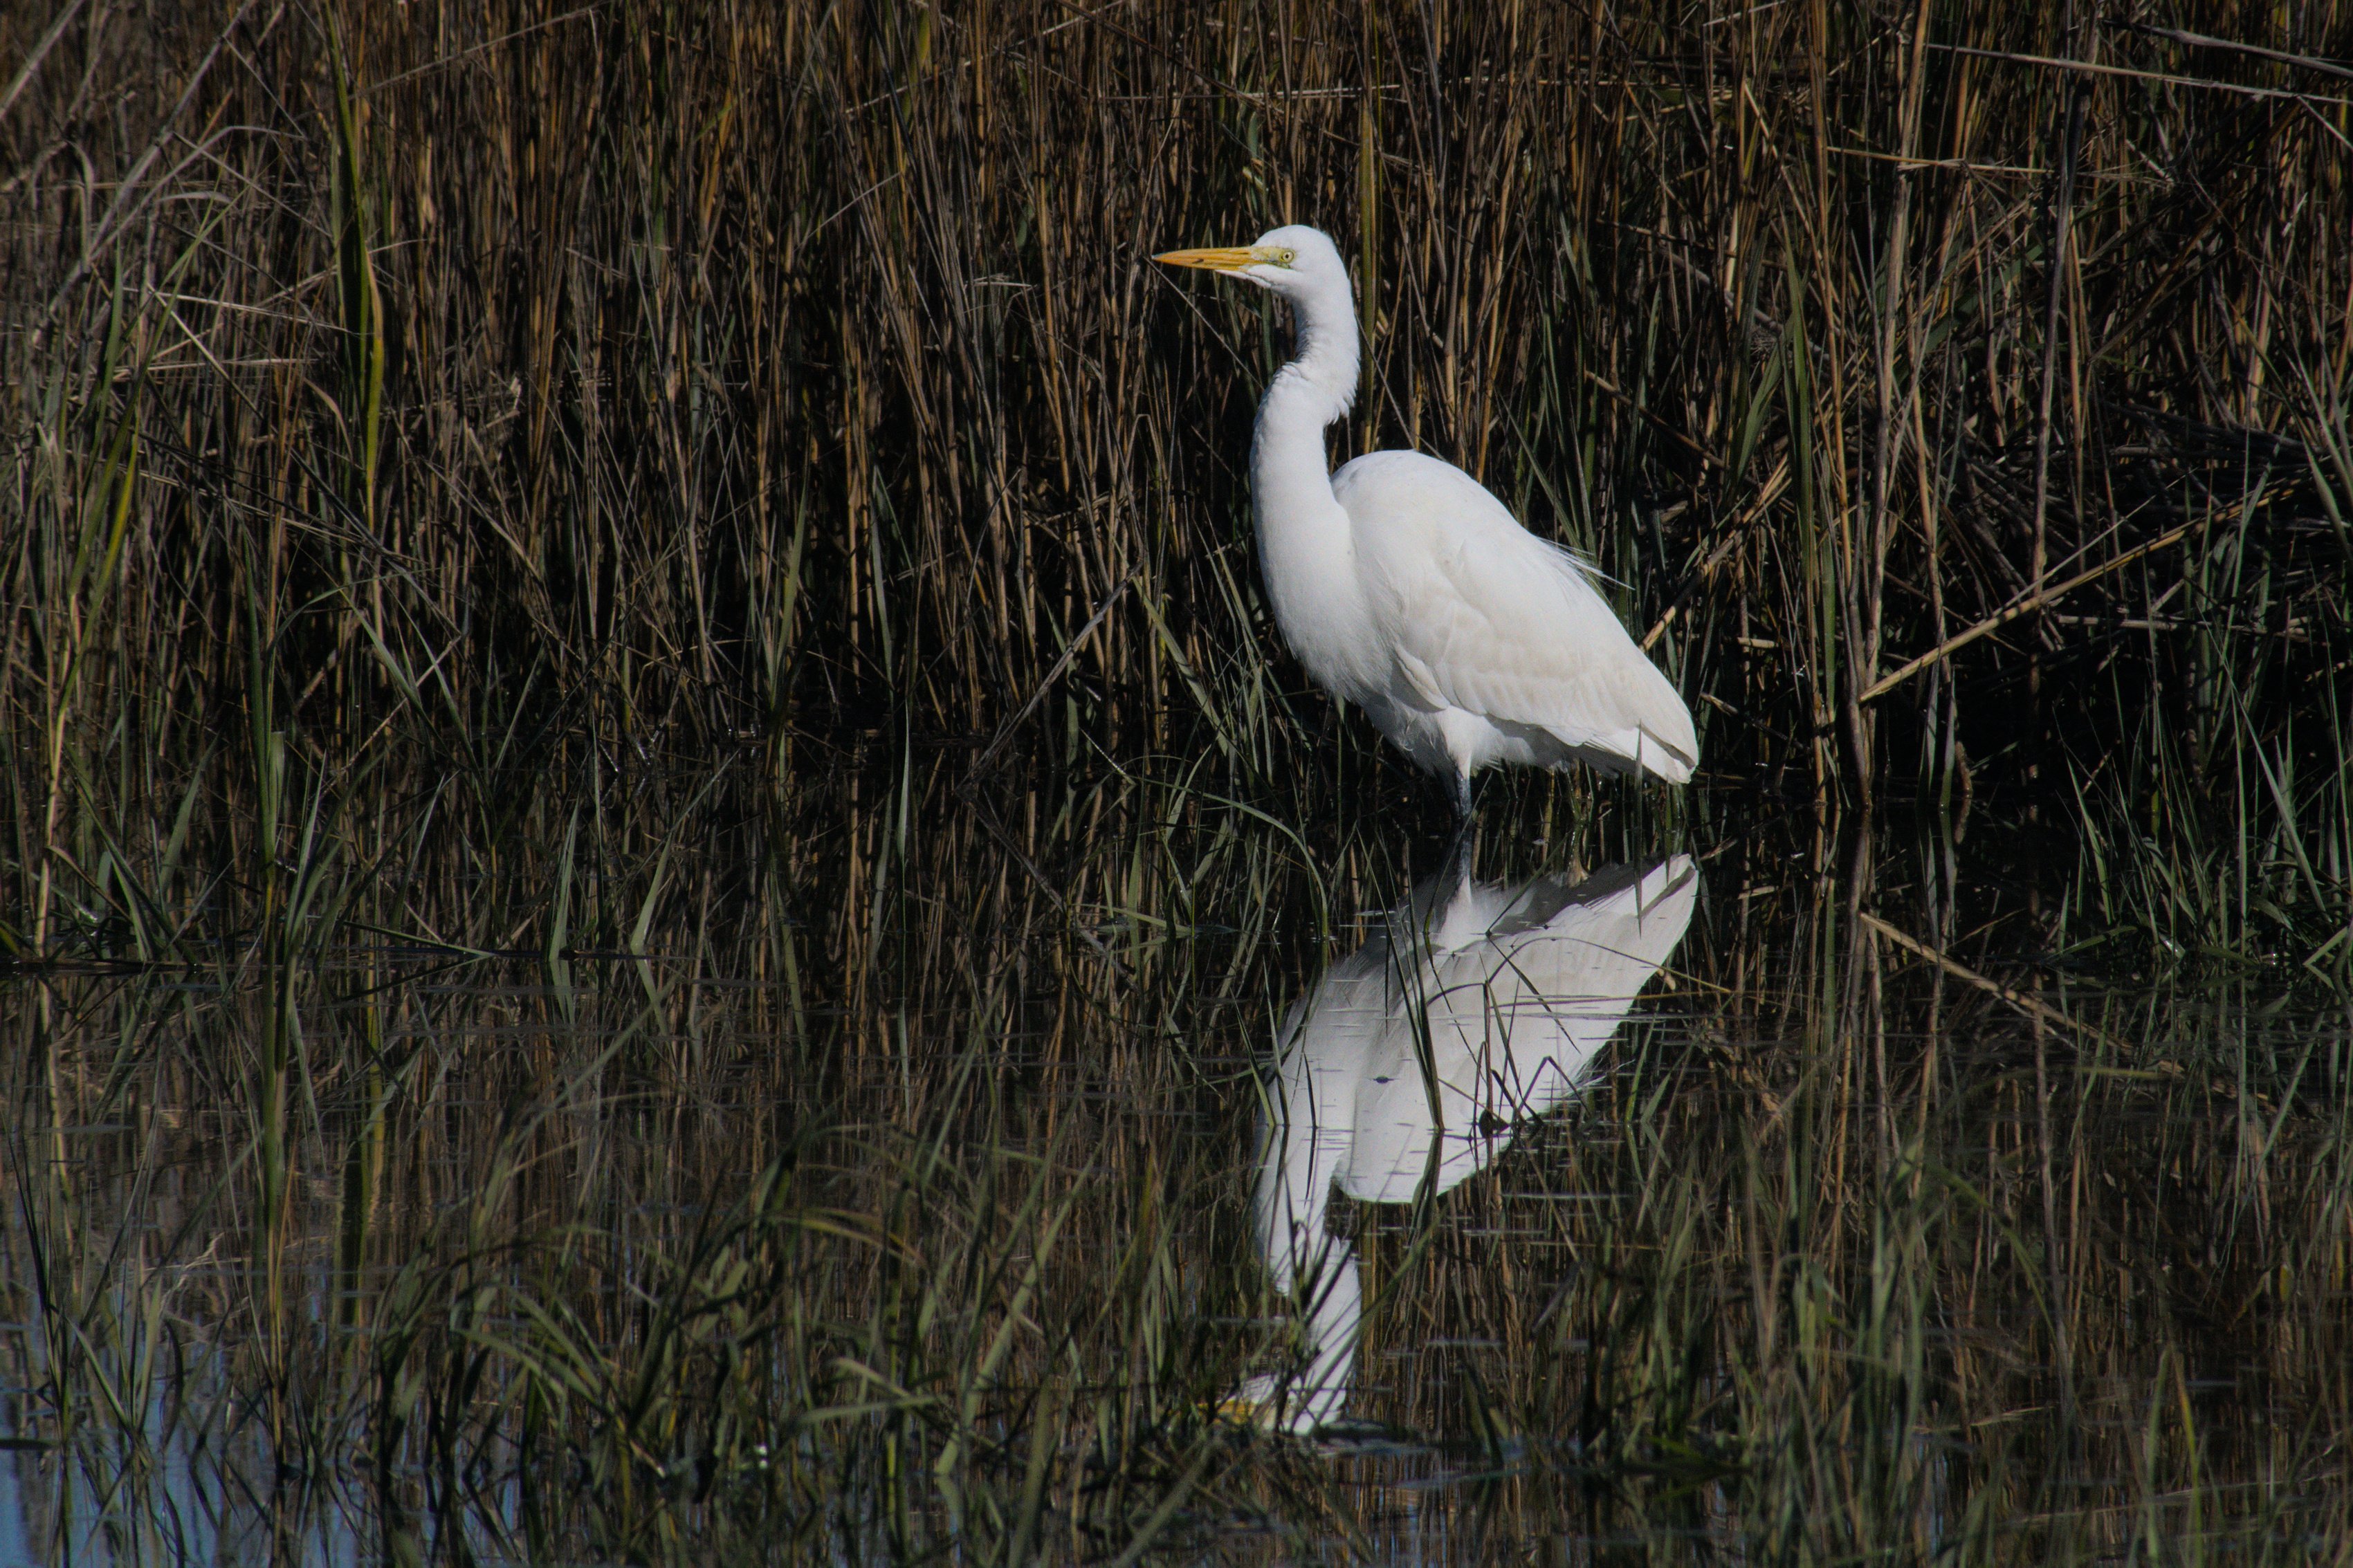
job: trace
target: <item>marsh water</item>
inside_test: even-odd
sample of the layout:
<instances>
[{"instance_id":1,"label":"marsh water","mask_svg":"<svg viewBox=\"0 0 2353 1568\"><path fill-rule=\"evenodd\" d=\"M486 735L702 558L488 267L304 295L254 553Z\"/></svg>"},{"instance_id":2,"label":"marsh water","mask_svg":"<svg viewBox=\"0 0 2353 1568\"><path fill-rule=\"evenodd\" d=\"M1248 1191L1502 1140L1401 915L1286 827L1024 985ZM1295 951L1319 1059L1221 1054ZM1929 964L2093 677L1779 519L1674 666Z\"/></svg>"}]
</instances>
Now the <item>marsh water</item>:
<instances>
[{"instance_id":1,"label":"marsh water","mask_svg":"<svg viewBox=\"0 0 2353 1568\"><path fill-rule=\"evenodd\" d=\"M663 770L597 754L567 779L456 773L421 783L399 833L320 807L302 859L270 868L276 925L214 930L193 901L172 960L127 957L8 979L0 1561L49 1563L542 1561L2312 1561L2345 1552L2349 1377L2348 1016L2273 971L2183 966L2088 910L2065 826L1919 814L1867 823L1523 780L1491 787L1474 840L1451 844L1436 799L1373 764L1333 785L1362 808L1309 826L1132 768L999 771L964 788L970 752L871 741Z\"/></svg>"}]
</instances>

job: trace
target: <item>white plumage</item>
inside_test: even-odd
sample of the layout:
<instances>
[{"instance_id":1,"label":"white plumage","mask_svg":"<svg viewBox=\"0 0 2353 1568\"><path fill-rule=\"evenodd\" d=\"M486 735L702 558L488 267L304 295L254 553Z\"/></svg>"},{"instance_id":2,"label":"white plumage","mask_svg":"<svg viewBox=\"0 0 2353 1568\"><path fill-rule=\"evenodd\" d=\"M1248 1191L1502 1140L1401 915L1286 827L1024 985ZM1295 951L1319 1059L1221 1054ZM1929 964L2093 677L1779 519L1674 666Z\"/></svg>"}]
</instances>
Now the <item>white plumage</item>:
<instances>
[{"instance_id":1,"label":"white plumage","mask_svg":"<svg viewBox=\"0 0 2353 1568\"><path fill-rule=\"evenodd\" d=\"M1279 628L1313 677L1336 697L1361 706L1383 733L1418 763L1451 782L1459 810L1469 815L1471 774L1495 763L1556 768L1580 761L1609 773L1641 769L1673 784L1688 781L1698 756L1692 716L1673 688L1634 644L1579 561L1524 530L1502 503L1461 468L1410 450L1371 452L1329 473L1323 434L1352 404L1360 363L1352 289L1339 252L1320 230L1296 226L1273 229L1250 247L1171 252L1156 259L1248 278L1292 301L1297 320L1298 354L1272 378L1261 404L1251 454L1252 490L1266 584Z\"/></svg>"},{"instance_id":2,"label":"white plumage","mask_svg":"<svg viewBox=\"0 0 2353 1568\"><path fill-rule=\"evenodd\" d=\"M1271 1284L1294 1297L1300 1312L1300 1365L1288 1375L1253 1377L1228 1405L1229 1415L1303 1433L1332 1423L1345 1403L1364 1305L1353 1247L1332 1235L1325 1215L1334 1191L1363 1204L1404 1205L1444 1194L1493 1162L1526 1121L1555 1108L1584 1088L1591 1062L1622 1024L1641 990L1683 937L1695 907L1699 881L1689 857L1600 872L1577 884L1548 877L1507 889L1472 882L1464 853L1451 871L1421 886L1407 907L1388 916L1364 947L1334 965L1286 1020L1267 1098L1253 1216Z\"/></svg>"}]
</instances>

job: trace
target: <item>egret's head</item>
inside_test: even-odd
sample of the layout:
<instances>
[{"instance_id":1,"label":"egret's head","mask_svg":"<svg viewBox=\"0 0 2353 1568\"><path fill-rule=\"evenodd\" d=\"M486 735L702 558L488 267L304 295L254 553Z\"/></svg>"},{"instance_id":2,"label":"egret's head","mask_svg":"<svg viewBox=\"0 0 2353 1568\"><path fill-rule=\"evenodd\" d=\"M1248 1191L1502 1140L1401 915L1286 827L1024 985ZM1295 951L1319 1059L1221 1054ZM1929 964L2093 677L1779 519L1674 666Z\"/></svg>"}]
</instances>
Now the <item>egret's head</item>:
<instances>
[{"instance_id":1,"label":"egret's head","mask_svg":"<svg viewBox=\"0 0 2353 1568\"><path fill-rule=\"evenodd\" d=\"M1248 247L1171 251L1153 258L1163 264L1196 268L1243 278L1294 300L1319 295L1350 299L1350 288L1345 266L1331 238L1314 227L1293 225L1270 230Z\"/></svg>"}]
</instances>

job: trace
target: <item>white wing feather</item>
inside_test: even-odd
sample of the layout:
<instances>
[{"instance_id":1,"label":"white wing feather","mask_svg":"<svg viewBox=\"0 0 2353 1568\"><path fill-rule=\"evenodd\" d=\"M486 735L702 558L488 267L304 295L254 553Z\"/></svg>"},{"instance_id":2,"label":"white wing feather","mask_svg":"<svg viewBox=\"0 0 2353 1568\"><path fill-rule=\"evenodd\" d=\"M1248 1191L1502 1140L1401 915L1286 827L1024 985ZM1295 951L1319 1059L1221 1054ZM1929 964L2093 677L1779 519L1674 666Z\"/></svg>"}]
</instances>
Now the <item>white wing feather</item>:
<instances>
[{"instance_id":1,"label":"white wing feather","mask_svg":"<svg viewBox=\"0 0 2353 1568\"><path fill-rule=\"evenodd\" d=\"M1579 562L1525 531L1497 499L1461 468L1419 453L1385 450L1359 457L1333 476L1333 490L1351 519L1360 573L1372 612L1395 652L1402 685L1431 708L1451 705L1500 724L1541 731L1591 760L1639 761L1672 783L1687 780L1698 749L1689 712L1671 684L1633 642Z\"/></svg>"}]
</instances>

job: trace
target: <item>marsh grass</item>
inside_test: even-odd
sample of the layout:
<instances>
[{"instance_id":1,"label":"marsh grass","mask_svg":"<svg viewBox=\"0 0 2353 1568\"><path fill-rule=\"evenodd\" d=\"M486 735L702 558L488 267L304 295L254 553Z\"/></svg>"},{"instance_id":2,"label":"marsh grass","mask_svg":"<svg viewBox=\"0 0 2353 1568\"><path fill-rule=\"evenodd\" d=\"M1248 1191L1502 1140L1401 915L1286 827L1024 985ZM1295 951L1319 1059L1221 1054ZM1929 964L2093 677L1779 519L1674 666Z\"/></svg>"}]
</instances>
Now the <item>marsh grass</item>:
<instances>
[{"instance_id":1,"label":"marsh grass","mask_svg":"<svg viewBox=\"0 0 2353 1568\"><path fill-rule=\"evenodd\" d=\"M5 364L13 468L0 705L11 752L8 942L42 954L125 917L186 798L267 802L279 757L343 794L388 756L581 725L610 750L756 743L789 771L806 737L877 728L970 743L1022 712L1044 755L1193 753L1202 786L1287 816L1330 719L1278 647L1255 586L1240 462L1254 392L1284 341L1261 301L1157 274L1151 249L1313 219L1342 238L1366 301L1368 377L1341 447L1409 442L1464 462L1545 532L1591 553L1698 712L1719 787L2101 819L2111 892L2158 944L2194 942L2345 973L2344 601L2353 462L2346 416L2348 101L2326 60L2348 35L2333 6L2306 7L2257 54L2184 41L2155 15L2073 26L2064 8L1361 11L1271 20L1255 8L681 10L601 4L550 16L521 7L18 8L5 22Z\"/></svg>"},{"instance_id":2,"label":"marsh grass","mask_svg":"<svg viewBox=\"0 0 2353 1568\"><path fill-rule=\"evenodd\" d=\"M1961 863L1948 839L1817 845L1803 820L1725 840L1700 923L1586 1098L1443 1200L1351 1217L1373 1301L1354 1414L1393 1435L1323 1456L1212 1426L1201 1412L1289 1342L1244 1216L1261 1056L1299 978L1355 944L1438 847L1368 826L1296 833L1239 810L1171 821L1182 787L1122 779L1026 800L1034 829L954 810L955 768L903 753L881 811L839 815L839 780L786 796L681 773L647 779L631 806L705 847L676 871L650 859L574 884L575 948L488 951L506 917L453 843L411 874L410 906L474 921L424 943L314 947L272 968L57 973L11 1041L7 1339L15 1516L29 1552L163 1561L211 1552L420 1560L1116 1559L1132 1550L1256 1561L1411 1544L1467 1562L1533 1534L1797 1558L2066 1562L2223 1552L2298 1561L2343 1532L2348 1018L2224 987L2113 989L2003 956L2063 947L2063 916L2008 867ZM596 841L560 794L506 826L506 877L558 902ZM1557 868L1557 848L1492 828L1483 877Z\"/></svg>"},{"instance_id":3,"label":"marsh grass","mask_svg":"<svg viewBox=\"0 0 2353 1568\"><path fill-rule=\"evenodd\" d=\"M1267 1558L1570 1536L1586 1550L1985 1561L2305 1559L2347 1534L2345 984L2353 808L2344 762L2353 468L2345 174L2344 21L2327 5L2232 24L2272 57L2183 42L2158 12L2067 28L2036 7L1366 10L1277 17L1253 7L118 7L85 3L0 13L0 422L13 457L0 531L0 913L8 1184L0 1426L24 1554L393 1559ZM1524 777L1487 784L1483 873L1504 878L1697 848L1710 894L1690 943L1584 1105L1440 1203L1354 1219L1378 1291L1356 1410L1411 1439L1315 1454L1216 1429L1200 1410L1282 1351L1242 1214L1256 1075L1282 1011L1437 858L1441 811L1361 722L1303 689L1258 598L1240 461L1256 388L1284 342L1259 304L1155 276L1144 257L1299 219L1330 228L1357 269L1371 358L1343 448L1411 442L1466 464L1542 531L1589 552L1702 721L1708 776L1683 797Z\"/></svg>"}]
</instances>

